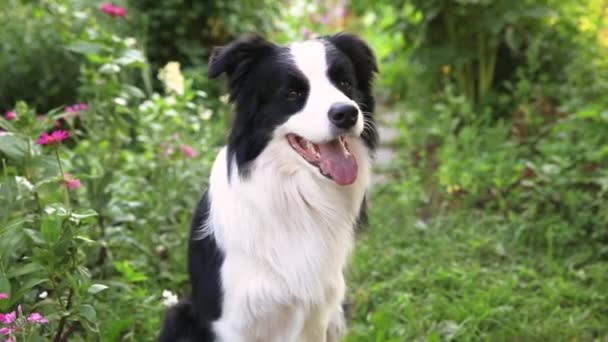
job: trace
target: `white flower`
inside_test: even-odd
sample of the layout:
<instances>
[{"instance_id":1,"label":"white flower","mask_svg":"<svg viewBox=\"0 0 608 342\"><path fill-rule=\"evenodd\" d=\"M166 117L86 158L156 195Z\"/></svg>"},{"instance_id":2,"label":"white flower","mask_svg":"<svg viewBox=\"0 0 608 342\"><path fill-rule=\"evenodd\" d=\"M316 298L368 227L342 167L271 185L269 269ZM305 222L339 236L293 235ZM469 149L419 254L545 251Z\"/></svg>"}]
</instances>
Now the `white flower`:
<instances>
[{"instance_id":1,"label":"white flower","mask_svg":"<svg viewBox=\"0 0 608 342\"><path fill-rule=\"evenodd\" d=\"M132 37L129 37L124 40L125 45L130 48L136 45L136 39Z\"/></svg>"},{"instance_id":2,"label":"white flower","mask_svg":"<svg viewBox=\"0 0 608 342\"><path fill-rule=\"evenodd\" d=\"M180 70L180 62L169 62L158 72L158 79L164 83L165 89L168 92L174 92L180 95L184 95L184 78Z\"/></svg>"},{"instance_id":3,"label":"white flower","mask_svg":"<svg viewBox=\"0 0 608 342\"><path fill-rule=\"evenodd\" d=\"M48 292L46 291L42 291L44 292L41 292L38 296L39 299L43 299L47 298L48 294Z\"/></svg>"},{"instance_id":4,"label":"white flower","mask_svg":"<svg viewBox=\"0 0 608 342\"><path fill-rule=\"evenodd\" d=\"M171 96L169 96L165 98L165 101L168 105L173 106L176 104L176 100L175 97Z\"/></svg>"},{"instance_id":5,"label":"white flower","mask_svg":"<svg viewBox=\"0 0 608 342\"><path fill-rule=\"evenodd\" d=\"M205 108L199 115L202 120L206 120L210 119L213 113L214 112L210 109Z\"/></svg>"},{"instance_id":6,"label":"white flower","mask_svg":"<svg viewBox=\"0 0 608 342\"><path fill-rule=\"evenodd\" d=\"M142 111L146 111L150 110L154 108L154 104L153 102L149 100L146 100L139 105L139 110Z\"/></svg>"},{"instance_id":7,"label":"white flower","mask_svg":"<svg viewBox=\"0 0 608 342\"><path fill-rule=\"evenodd\" d=\"M126 106L127 104L127 103L126 99L119 97L118 97L114 99L114 103L117 105L122 106Z\"/></svg>"},{"instance_id":8,"label":"white flower","mask_svg":"<svg viewBox=\"0 0 608 342\"><path fill-rule=\"evenodd\" d=\"M229 94L226 94L220 97L220 101L225 104L228 104L229 100Z\"/></svg>"},{"instance_id":9,"label":"white flower","mask_svg":"<svg viewBox=\"0 0 608 342\"><path fill-rule=\"evenodd\" d=\"M22 186L28 190L30 191L34 189L34 185L31 183L25 178L20 176L16 176L15 179L16 183L21 186Z\"/></svg>"},{"instance_id":10,"label":"white flower","mask_svg":"<svg viewBox=\"0 0 608 342\"><path fill-rule=\"evenodd\" d=\"M178 299L177 295L168 290L163 290L162 294L163 300L163 305L168 307L173 305L177 304L178 300Z\"/></svg>"}]
</instances>

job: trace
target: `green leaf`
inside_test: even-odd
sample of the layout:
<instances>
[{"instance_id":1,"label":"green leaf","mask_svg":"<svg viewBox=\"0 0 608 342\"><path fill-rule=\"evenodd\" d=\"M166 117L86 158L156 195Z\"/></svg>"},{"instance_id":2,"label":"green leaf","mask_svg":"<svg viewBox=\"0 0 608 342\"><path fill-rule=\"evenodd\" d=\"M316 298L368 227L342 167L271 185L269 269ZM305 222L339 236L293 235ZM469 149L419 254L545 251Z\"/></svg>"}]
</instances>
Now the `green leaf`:
<instances>
[{"instance_id":1,"label":"green leaf","mask_svg":"<svg viewBox=\"0 0 608 342\"><path fill-rule=\"evenodd\" d=\"M20 136L13 134L7 134L0 136L0 152L6 154L9 158L16 159L20 159L24 158L27 154L28 147L28 143L26 139Z\"/></svg>"},{"instance_id":2,"label":"green leaf","mask_svg":"<svg viewBox=\"0 0 608 342\"><path fill-rule=\"evenodd\" d=\"M11 278L16 278L29 274L41 271L43 268L42 266L36 263L30 263L23 266L20 266L12 270L12 272L9 272L8 276Z\"/></svg>"},{"instance_id":3,"label":"green leaf","mask_svg":"<svg viewBox=\"0 0 608 342\"><path fill-rule=\"evenodd\" d=\"M45 243L45 241L39 231L31 229L24 229L25 234L37 245L44 245Z\"/></svg>"},{"instance_id":4,"label":"green leaf","mask_svg":"<svg viewBox=\"0 0 608 342\"><path fill-rule=\"evenodd\" d=\"M145 59L141 51L133 49L129 49L124 52L121 57L117 58L115 62L120 65L127 66L134 64L138 65L142 65L145 63Z\"/></svg>"},{"instance_id":5,"label":"green leaf","mask_svg":"<svg viewBox=\"0 0 608 342\"><path fill-rule=\"evenodd\" d=\"M94 307L88 304L83 304L78 307L76 311L79 316L85 319L89 322L94 323L96 320L96 311Z\"/></svg>"},{"instance_id":6,"label":"green leaf","mask_svg":"<svg viewBox=\"0 0 608 342\"><path fill-rule=\"evenodd\" d=\"M47 278L32 278L34 279L30 279L20 286L19 290L17 292L14 297L16 301L17 300L21 299L21 298L35 287L39 285L51 281Z\"/></svg>"},{"instance_id":7,"label":"green leaf","mask_svg":"<svg viewBox=\"0 0 608 342\"><path fill-rule=\"evenodd\" d=\"M80 220L87 218L94 217L98 216L98 213L91 209L87 209L87 210L80 212L75 212L71 214L71 217L75 219Z\"/></svg>"},{"instance_id":8,"label":"green leaf","mask_svg":"<svg viewBox=\"0 0 608 342\"><path fill-rule=\"evenodd\" d=\"M105 290L109 288L107 285L101 284L94 284L86 291L91 294L96 294Z\"/></svg>"},{"instance_id":9,"label":"green leaf","mask_svg":"<svg viewBox=\"0 0 608 342\"><path fill-rule=\"evenodd\" d=\"M62 227L61 221L58 217L53 215L54 216L47 216L43 217L40 230L42 239L47 243L51 244L55 242L60 238Z\"/></svg>"},{"instance_id":10,"label":"green leaf","mask_svg":"<svg viewBox=\"0 0 608 342\"><path fill-rule=\"evenodd\" d=\"M100 44L93 43L84 41L78 41L74 43L67 46L66 47L67 50L78 53L87 55L88 54L97 54L102 51L104 50L104 46Z\"/></svg>"},{"instance_id":11,"label":"green leaf","mask_svg":"<svg viewBox=\"0 0 608 342\"><path fill-rule=\"evenodd\" d=\"M144 99L146 96L144 92L138 88L134 86L128 85L124 85L126 86L123 86L124 91L130 95L132 97L140 99Z\"/></svg>"}]
</instances>

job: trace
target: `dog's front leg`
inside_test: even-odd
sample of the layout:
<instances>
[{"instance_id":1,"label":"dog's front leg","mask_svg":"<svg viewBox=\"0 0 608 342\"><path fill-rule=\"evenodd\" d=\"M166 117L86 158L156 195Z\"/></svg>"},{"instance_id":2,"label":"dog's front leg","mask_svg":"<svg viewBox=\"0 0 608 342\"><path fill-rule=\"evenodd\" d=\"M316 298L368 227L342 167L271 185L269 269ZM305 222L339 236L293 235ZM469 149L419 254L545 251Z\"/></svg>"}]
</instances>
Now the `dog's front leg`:
<instances>
[{"instance_id":1,"label":"dog's front leg","mask_svg":"<svg viewBox=\"0 0 608 342\"><path fill-rule=\"evenodd\" d=\"M220 342L299 342L298 337L304 325L305 313L303 306L298 304L286 291L282 279L269 269L256 263L249 257L241 257L229 254L224 263L222 272L224 293L223 297L222 314L219 320L214 323L214 332Z\"/></svg>"},{"instance_id":2,"label":"dog's front leg","mask_svg":"<svg viewBox=\"0 0 608 342\"><path fill-rule=\"evenodd\" d=\"M213 326L219 342L300 342L298 336L303 327L305 314L301 307L293 305L274 303L265 298L263 303L251 298L240 303L234 303L241 308L238 310L230 310L218 321ZM313 342L324 342L318 339Z\"/></svg>"},{"instance_id":3,"label":"dog's front leg","mask_svg":"<svg viewBox=\"0 0 608 342\"><path fill-rule=\"evenodd\" d=\"M337 342L342 341L346 334L346 321L342 305L339 305L337 310L336 310L329 323L327 330L327 342Z\"/></svg>"}]
</instances>

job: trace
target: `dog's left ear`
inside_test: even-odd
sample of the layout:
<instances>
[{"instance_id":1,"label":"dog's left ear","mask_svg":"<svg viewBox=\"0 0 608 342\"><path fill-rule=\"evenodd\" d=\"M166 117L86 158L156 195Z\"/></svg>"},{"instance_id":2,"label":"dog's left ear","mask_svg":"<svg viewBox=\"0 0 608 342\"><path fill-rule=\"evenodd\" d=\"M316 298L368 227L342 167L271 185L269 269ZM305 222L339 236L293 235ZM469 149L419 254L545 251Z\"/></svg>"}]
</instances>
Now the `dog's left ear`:
<instances>
[{"instance_id":1,"label":"dog's left ear","mask_svg":"<svg viewBox=\"0 0 608 342\"><path fill-rule=\"evenodd\" d=\"M378 68L376 59L369 45L356 35L348 33L341 33L327 37L327 40L349 57L354 65L359 88L366 93L371 91L371 85L375 73L378 73Z\"/></svg>"}]
</instances>

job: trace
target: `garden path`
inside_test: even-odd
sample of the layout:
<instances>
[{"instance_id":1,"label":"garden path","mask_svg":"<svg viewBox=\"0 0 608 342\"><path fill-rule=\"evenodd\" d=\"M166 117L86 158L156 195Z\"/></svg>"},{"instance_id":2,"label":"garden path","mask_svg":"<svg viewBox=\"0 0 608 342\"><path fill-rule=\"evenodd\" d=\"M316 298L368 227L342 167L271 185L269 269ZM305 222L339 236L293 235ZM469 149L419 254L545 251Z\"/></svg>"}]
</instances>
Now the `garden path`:
<instances>
[{"instance_id":1,"label":"garden path","mask_svg":"<svg viewBox=\"0 0 608 342\"><path fill-rule=\"evenodd\" d=\"M374 170L372 176L372 185L383 184L387 183L390 179L383 170L389 167L393 162L396 157L396 153L393 147L397 139L399 134L398 130L394 128L399 120L400 114L394 110L387 108L382 108L378 115L377 121L378 129L378 133L380 137L380 143L376 152L376 156L374 164Z\"/></svg>"}]
</instances>

